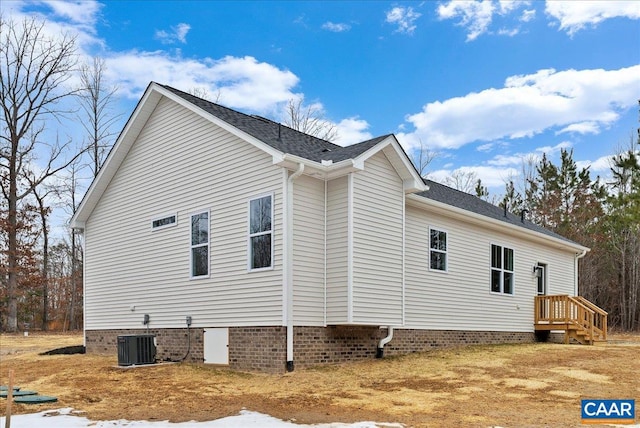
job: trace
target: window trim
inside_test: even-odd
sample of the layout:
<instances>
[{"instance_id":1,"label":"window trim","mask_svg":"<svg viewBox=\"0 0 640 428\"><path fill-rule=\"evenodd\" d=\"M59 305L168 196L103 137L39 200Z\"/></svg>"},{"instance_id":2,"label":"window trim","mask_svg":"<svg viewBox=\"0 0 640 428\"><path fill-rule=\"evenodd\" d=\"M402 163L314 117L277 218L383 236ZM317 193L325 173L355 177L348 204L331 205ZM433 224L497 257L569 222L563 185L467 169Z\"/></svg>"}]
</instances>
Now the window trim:
<instances>
[{"instance_id":1,"label":"window trim","mask_svg":"<svg viewBox=\"0 0 640 428\"><path fill-rule=\"evenodd\" d=\"M275 196L274 192L267 192L250 197L247 201L247 272L256 272L272 270L274 269L275 261L275 223L274 219L275 215ZM271 200L271 210L270 214L271 218L271 226L270 230L251 234L251 202L268 196ZM271 254L270 261L270 265L265 267L253 268L252 263L253 258L251 240L254 237L261 236L271 234L271 243L270 247Z\"/></svg>"},{"instance_id":2,"label":"window trim","mask_svg":"<svg viewBox=\"0 0 640 428\"><path fill-rule=\"evenodd\" d=\"M211 248L210 244L211 238L211 217L209 208L203 210L195 211L189 215L190 224L189 231L189 276L190 280L196 280L210 278L211 274ZM192 245L193 224L193 217L202 214L207 214L207 243ZM194 276L193 273L193 249L207 246L207 274Z\"/></svg>"},{"instance_id":3,"label":"window trim","mask_svg":"<svg viewBox=\"0 0 640 428\"><path fill-rule=\"evenodd\" d=\"M448 273L449 263L449 232L445 229L434 226L429 226L428 245L428 265L429 271L441 273ZM440 232L445 233L446 241L446 250L433 249L431 246L431 234L432 230ZM439 253L445 254L445 270L438 269L431 268L431 255L432 251Z\"/></svg>"},{"instance_id":4,"label":"window trim","mask_svg":"<svg viewBox=\"0 0 640 428\"><path fill-rule=\"evenodd\" d=\"M156 216L151 218L151 229L152 231L156 231L168 228L177 226L178 222L178 217L176 212L172 212L174 213L170 213L163 215ZM162 220L173 217L175 222L158 226L154 226L154 222L159 221L157 220Z\"/></svg>"},{"instance_id":5,"label":"window trim","mask_svg":"<svg viewBox=\"0 0 640 428\"><path fill-rule=\"evenodd\" d=\"M490 281L490 293L494 295L511 296L515 296L515 287L516 283L515 279L516 253L515 249L502 244L490 243L490 250L489 259L490 273L489 277ZM502 248L500 252L501 267L499 268L494 267L492 262L493 248L495 246ZM505 269L504 262L505 250L511 250L513 262L513 269L509 270ZM494 271L500 271L500 291L494 291L492 288L492 279ZM512 279L511 294L504 291L504 273L511 273Z\"/></svg>"}]
</instances>

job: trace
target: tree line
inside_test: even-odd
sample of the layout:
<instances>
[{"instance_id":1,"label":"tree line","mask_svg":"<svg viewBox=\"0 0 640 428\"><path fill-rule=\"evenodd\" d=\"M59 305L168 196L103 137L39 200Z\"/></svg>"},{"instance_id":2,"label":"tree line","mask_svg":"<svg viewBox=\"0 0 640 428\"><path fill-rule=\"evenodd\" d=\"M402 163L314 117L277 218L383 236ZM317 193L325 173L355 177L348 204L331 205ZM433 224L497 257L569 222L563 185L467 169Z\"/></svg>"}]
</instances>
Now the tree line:
<instances>
[{"instance_id":1,"label":"tree line","mask_svg":"<svg viewBox=\"0 0 640 428\"><path fill-rule=\"evenodd\" d=\"M640 146L637 138L631 137L628 147L622 149L610 160L611 178L592 177L588 167L579 168L573 158L573 150L562 149L559 164L553 164L545 154L538 162L531 160L523 162L522 175L519 181L509 180L505 186L505 193L501 199L492 198L486 186L479 180L475 180L475 187L468 187L467 191L481 198L492 202L514 213L522 214L531 221L591 249L579 262L579 294L609 312L609 326L623 330L640 330Z\"/></svg>"},{"instance_id":2,"label":"tree line","mask_svg":"<svg viewBox=\"0 0 640 428\"><path fill-rule=\"evenodd\" d=\"M51 214L54 208L63 209L70 218L79 204L79 182L96 176L112 140L111 127L119 116L112 110L115 88L104 85L104 62L97 57L88 63L80 63L75 37L65 34L51 35L46 32L46 23L36 18L15 21L0 15L0 99L2 103L0 119L0 188L2 195L0 202L0 330L12 331L29 328L72 330L82 328L83 285L82 280L82 239L75 231L69 230L61 236L51 236ZM81 141L75 141L55 124L82 123L84 131Z\"/></svg>"},{"instance_id":3,"label":"tree line","mask_svg":"<svg viewBox=\"0 0 640 428\"><path fill-rule=\"evenodd\" d=\"M72 330L82 328L83 277L82 237L71 229L61 236L51 236L51 215L53 208L63 208L70 219L80 203L81 183L96 177L115 136L112 127L120 116L112 109L117 88L104 84L105 63L97 57L88 63L79 63L74 38L67 35L52 37L44 33L45 23L36 19L14 22L0 17L0 99L2 103L0 149L0 330L11 331L27 328ZM454 174L443 183L477 196L519 214L542 226L592 249L579 263L579 293L609 312L610 326L625 330L640 330L640 147L637 139L631 138L630 144L611 159L611 180L592 177L589 168L578 168L571 150L562 150L559 165L554 164L545 155L540 159L529 158L524 161L521 178L507 181L503 197L492 196L486 187L470 173ZM288 126L331 140L337 136L336 128L311 108L305 108L299 100L288 104ZM80 142L51 130L53 123L81 122L84 131ZM412 159L422 175L436 155L423 144ZM71 76L79 76L76 84L70 84Z\"/></svg>"}]
</instances>

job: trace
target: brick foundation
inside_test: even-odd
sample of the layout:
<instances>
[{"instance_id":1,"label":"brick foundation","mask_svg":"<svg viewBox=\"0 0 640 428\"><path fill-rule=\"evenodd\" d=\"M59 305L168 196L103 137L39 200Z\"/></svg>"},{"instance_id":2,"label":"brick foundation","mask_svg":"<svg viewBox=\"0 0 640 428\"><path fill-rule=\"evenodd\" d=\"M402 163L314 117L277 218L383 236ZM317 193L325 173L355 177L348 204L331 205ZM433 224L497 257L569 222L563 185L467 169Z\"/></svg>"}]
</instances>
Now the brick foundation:
<instances>
[{"instance_id":1,"label":"brick foundation","mask_svg":"<svg viewBox=\"0 0 640 428\"><path fill-rule=\"evenodd\" d=\"M189 350L188 343L187 328L183 329L148 329L110 330L89 330L85 331L87 353L112 354L117 356L117 335L155 334L156 338L157 352L156 359L160 361L179 361L187 354L186 362L203 362L203 329L188 329L191 336L191 345Z\"/></svg>"},{"instance_id":2,"label":"brick foundation","mask_svg":"<svg viewBox=\"0 0 640 428\"><path fill-rule=\"evenodd\" d=\"M331 326L327 327L294 327L294 359L296 369L317 365L338 363L375 358L379 340L387 335L387 330L376 327L356 326ZM286 328L281 326L271 327L229 327L229 367L238 370L257 371L275 373L283 373L286 368ZM401 355L448 347L479 344L518 343L535 342L534 332L451 331L395 329L393 340L385 346L384 356ZM117 355L117 336L128 334L155 334L157 345L157 359L162 361L169 360L181 360L187 353L187 329L140 329L138 330L104 330L86 331L86 344L88 353L103 353ZM191 336L191 347L185 362L203 363L203 329L191 328L190 332Z\"/></svg>"},{"instance_id":3,"label":"brick foundation","mask_svg":"<svg viewBox=\"0 0 640 428\"><path fill-rule=\"evenodd\" d=\"M233 327L229 328L229 359L230 367L235 369L276 373L284 373L286 366L286 327Z\"/></svg>"}]
</instances>

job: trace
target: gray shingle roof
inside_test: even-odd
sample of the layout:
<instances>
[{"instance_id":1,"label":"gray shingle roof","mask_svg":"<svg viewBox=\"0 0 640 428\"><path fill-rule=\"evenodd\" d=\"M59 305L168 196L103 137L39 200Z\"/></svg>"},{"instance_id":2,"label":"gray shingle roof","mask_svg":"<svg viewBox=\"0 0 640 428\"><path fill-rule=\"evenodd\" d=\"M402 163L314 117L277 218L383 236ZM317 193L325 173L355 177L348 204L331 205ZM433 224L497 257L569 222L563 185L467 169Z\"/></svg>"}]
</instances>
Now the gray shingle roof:
<instances>
[{"instance_id":1,"label":"gray shingle roof","mask_svg":"<svg viewBox=\"0 0 640 428\"><path fill-rule=\"evenodd\" d=\"M281 124L259 116L245 114L197 97L166 85L161 86L205 111L280 151L314 161L331 160L335 162L356 157L388 136L379 137L374 139L349 146L343 147L298 131Z\"/></svg>"},{"instance_id":2,"label":"gray shingle roof","mask_svg":"<svg viewBox=\"0 0 640 428\"><path fill-rule=\"evenodd\" d=\"M343 147L298 131L265 118L258 116L245 114L197 97L166 85L161 86L207 112L254 137L281 152L294 155L317 162L324 160L330 160L336 162L355 158L393 134L388 134L349 146ZM430 199L497 220L533 231L571 243L576 244L572 241L526 220L522 222L520 216L509 213L505 216L504 210L473 195L462 192L433 181L425 180L430 189L416 195Z\"/></svg>"},{"instance_id":3,"label":"gray shingle roof","mask_svg":"<svg viewBox=\"0 0 640 428\"><path fill-rule=\"evenodd\" d=\"M513 225L537 232L571 243L576 244L575 242L531 222L527 220L521 221L521 216L508 212L505 218L504 209L483 200L478 197L430 180L425 180L425 183L429 186L429 190L422 192L416 193L416 195L440 202L478 214Z\"/></svg>"}]
</instances>

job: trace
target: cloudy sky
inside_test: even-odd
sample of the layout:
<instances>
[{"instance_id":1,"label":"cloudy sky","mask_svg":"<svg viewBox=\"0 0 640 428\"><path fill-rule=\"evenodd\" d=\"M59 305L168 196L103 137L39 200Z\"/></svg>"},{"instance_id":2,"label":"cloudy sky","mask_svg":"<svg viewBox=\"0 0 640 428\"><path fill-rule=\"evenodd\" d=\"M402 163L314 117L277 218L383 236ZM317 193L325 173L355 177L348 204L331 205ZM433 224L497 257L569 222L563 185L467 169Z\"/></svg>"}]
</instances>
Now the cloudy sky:
<instances>
[{"instance_id":1,"label":"cloudy sky","mask_svg":"<svg viewBox=\"0 0 640 428\"><path fill-rule=\"evenodd\" d=\"M123 113L120 128L151 80L181 89L205 91L225 106L281 120L287 100L296 99L323 109L325 116L339 129L339 144L350 144L394 132L409 154L421 145L438 154L429 167L430 178L440 179L455 171L472 171L495 192L502 192L505 180L519 173L523 158L545 154L557 161L561 148L572 148L579 165L591 165L592 173L606 175L608 167L607 157L626 144L638 124L640 89L640 1L493 1L357 2L91 1L30 1L2 0L0 8L5 18L37 14L48 20L51 33L63 31L77 34L80 53L88 58L98 55L106 60L109 82L119 87L118 109Z\"/></svg>"}]
</instances>

